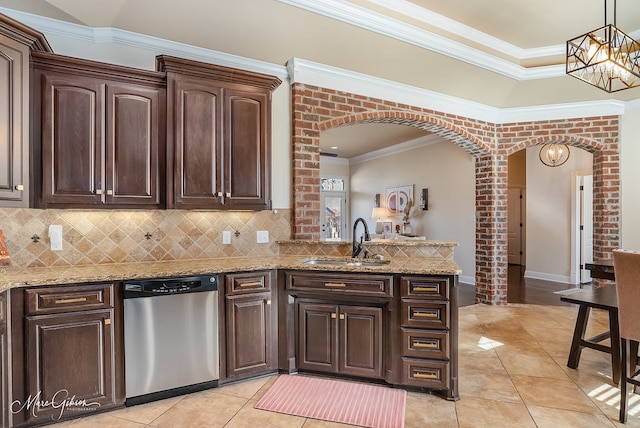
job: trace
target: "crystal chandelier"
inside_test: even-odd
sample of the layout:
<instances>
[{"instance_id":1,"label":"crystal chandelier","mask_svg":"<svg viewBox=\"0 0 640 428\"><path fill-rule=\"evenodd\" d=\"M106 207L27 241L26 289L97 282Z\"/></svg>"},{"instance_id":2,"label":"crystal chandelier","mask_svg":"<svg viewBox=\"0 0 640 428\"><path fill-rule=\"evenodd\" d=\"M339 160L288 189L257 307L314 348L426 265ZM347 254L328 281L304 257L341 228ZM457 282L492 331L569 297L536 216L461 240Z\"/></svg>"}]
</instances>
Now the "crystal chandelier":
<instances>
[{"instance_id":1,"label":"crystal chandelier","mask_svg":"<svg viewBox=\"0 0 640 428\"><path fill-rule=\"evenodd\" d=\"M544 144L541 148L539 153L539 157L542 163L550 167L555 167L559 166L563 164L568 160L570 153L569 148L567 145L560 143L551 143L549 144Z\"/></svg>"},{"instance_id":2,"label":"crystal chandelier","mask_svg":"<svg viewBox=\"0 0 640 428\"><path fill-rule=\"evenodd\" d=\"M640 85L640 44L616 27L616 1L614 0L614 24L607 24L607 4L605 0L605 26L570 40L567 43L566 73L610 93L634 87Z\"/></svg>"}]
</instances>

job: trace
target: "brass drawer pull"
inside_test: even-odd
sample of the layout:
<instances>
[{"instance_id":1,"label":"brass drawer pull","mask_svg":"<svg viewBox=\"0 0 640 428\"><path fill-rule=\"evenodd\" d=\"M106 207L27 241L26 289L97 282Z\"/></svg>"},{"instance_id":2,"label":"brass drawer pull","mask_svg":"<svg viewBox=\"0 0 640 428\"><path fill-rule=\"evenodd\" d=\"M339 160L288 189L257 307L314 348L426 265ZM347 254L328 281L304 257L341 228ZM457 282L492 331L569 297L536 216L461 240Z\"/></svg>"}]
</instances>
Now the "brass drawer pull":
<instances>
[{"instance_id":1,"label":"brass drawer pull","mask_svg":"<svg viewBox=\"0 0 640 428\"><path fill-rule=\"evenodd\" d=\"M438 379L438 377L437 373L432 373L434 372L428 373L417 372L413 374L414 379L415 378L422 379Z\"/></svg>"},{"instance_id":2,"label":"brass drawer pull","mask_svg":"<svg viewBox=\"0 0 640 428\"><path fill-rule=\"evenodd\" d=\"M340 320L344 320L345 319L345 315L344 314L340 314L339 318Z\"/></svg>"},{"instance_id":3,"label":"brass drawer pull","mask_svg":"<svg viewBox=\"0 0 640 428\"><path fill-rule=\"evenodd\" d=\"M110 318L106 318L104 323L106 324L104 325L109 325L111 324L111 320Z\"/></svg>"},{"instance_id":4,"label":"brass drawer pull","mask_svg":"<svg viewBox=\"0 0 640 428\"><path fill-rule=\"evenodd\" d=\"M77 297L79 298L75 298L59 299L54 301L55 304L59 304L76 303L86 302L88 298L84 297Z\"/></svg>"},{"instance_id":5,"label":"brass drawer pull","mask_svg":"<svg viewBox=\"0 0 640 428\"><path fill-rule=\"evenodd\" d=\"M262 286L262 282L260 281L251 281L253 282L248 282L239 284L240 287L249 287L258 286Z\"/></svg>"},{"instance_id":6,"label":"brass drawer pull","mask_svg":"<svg viewBox=\"0 0 640 428\"><path fill-rule=\"evenodd\" d=\"M331 313L331 319L336 319L337 315L336 313Z\"/></svg>"},{"instance_id":7,"label":"brass drawer pull","mask_svg":"<svg viewBox=\"0 0 640 428\"><path fill-rule=\"evenodd\" d=\"M267 305L271 305L271 300L267 300L266 303Z\"/></svg>"},{"instance_id":8,"label":"brass drawer pull","mask_svg":"<svg viewBox=\"0 0 640 428\"><path fill-rule=\"evenodd\" d=\"M417 311L412 314L416 317L431 318L438 318L438 314L434 312L419 312Z\"/></svg>"},{"instance_id":9,"label":"brass drawer pull","mask_svg":"<svg viewBox=\"0 0 640 428\"><path fill-rule=\"evenodd\" d=\"M108 195L113 195L113 190L107 190L106 193Z\"/></svg>"},{"instance_id":10,"label":"brass drawer pull","mask_svg":"<svg viewBox=\"0 0 640 428\"><path fill-rule=\"evenodd\" d=\"M434 342L426 342L428 343L422 342L413 342L413 347L419 348L436 349L438 348L438 344Z\"/></svg>"},{"instance_id":11,"label":"brass drawer pull","mask_svg":"<svg viewBox=\"0 0 640 428\"><path fill-rule=\"evenodd\" d=\"M344 283L332 283L328 282L323 284L327 287L346 287L346 284Z\"/></svg>"},{"instance_id":12,"label":"brass drawer pull","mask_svg":"<svg viewBox=\"0 0 640 428\"><path fill-rule=\"evenodd\" d=\"M19 191L23 191L24 189L24 185L20 184L19 184L15 186L15 190Z\"/></svg>"},{"instance_id":13,"label":"brass drawer pull","mask_svg":"<svg viewBox=\"0 0 640 428\"><path fill-rule=\"evenodd\" d=\"M418 292L430 292L437 293L438 291L438 287L436 286L422 287L424 286L418 286L413 288L413 291Z\"/></svg>"}]
</instances>

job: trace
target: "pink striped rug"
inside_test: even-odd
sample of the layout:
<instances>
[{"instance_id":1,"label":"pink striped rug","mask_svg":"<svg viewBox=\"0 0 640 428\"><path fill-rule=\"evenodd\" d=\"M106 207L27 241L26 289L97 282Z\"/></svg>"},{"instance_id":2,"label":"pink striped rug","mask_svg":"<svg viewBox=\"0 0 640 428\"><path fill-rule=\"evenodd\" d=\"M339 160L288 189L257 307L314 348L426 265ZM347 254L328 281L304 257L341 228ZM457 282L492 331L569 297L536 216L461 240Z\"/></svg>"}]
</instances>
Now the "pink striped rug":
<instances>
[{"instance_id":1,"label":"pink striped rug","mask_svg":"<svg viewBox=\"0 0 640 428\"><path fill-rule=\"evenodd\" d=\"M361 383L310 377L299 375L281 375L254 407L260 409L310 418L374 428L400 428L404 426L406 391L392 388Z\"/></svg>"}]
</instances>

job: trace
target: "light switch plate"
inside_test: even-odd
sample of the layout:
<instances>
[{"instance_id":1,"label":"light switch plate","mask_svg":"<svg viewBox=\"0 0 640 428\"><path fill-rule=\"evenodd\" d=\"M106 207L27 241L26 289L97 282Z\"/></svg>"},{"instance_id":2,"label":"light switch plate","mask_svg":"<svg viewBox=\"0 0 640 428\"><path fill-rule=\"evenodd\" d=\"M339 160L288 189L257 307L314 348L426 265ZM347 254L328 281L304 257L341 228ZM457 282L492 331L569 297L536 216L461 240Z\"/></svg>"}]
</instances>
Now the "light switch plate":
<instances>
[{"instance_id":1,"label":"light switch plate","mask_svg":"<svg viewBox=\"0 0 640 428\"><path fill-rule=\"evenodd\" d=\"M222 243L226 245L229 244L231 244L231 231L223 231L222 234Z\"/></svg>"},{"instance_id":2,"label":"light switch plate","mask_svg":"<svg viewBox=\"0 0 640 428\"><path fill-rule=\"evenodd\" d=\"M269 241L269 232L267 231L257 231L257 235L256 240L257 238L257 243L268 243Z\"/></svg>"},{"instance_id":3,"label":"light switch plate","mask_svg":"<svg viewBox=\"0 0 640 428\"><path fill-rule=\"evenodd\" d=\"M62 225L50 225L48 233L50 240L51 251L62 251Z\"/></svg>"}]
</instances>

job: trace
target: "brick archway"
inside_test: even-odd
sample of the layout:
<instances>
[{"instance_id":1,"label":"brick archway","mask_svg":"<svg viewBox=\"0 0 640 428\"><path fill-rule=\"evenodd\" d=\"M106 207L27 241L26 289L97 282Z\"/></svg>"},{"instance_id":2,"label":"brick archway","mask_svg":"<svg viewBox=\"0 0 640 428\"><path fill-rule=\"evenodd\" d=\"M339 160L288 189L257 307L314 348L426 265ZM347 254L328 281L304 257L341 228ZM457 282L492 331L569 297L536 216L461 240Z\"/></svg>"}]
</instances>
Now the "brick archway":
<instances>
[{"instance_id":1,"label":"brick archway","mask_svg":"<svg viewBox=\"0 0 640 428\"><path fill-rule=\"evenodd\" d=\"M476 301L491 304L505 304L507 295L507 165L508 155L527 147L545 142L562 141L594 153L594 258L611 258L611 250L619 246L619 167L618 148L619 120L618 116L503 124L496 124L374 98L296 83L292 86L293 134L293 205L294 209L293 234L295 239L320 239L319 145L321 131L358 122L374 122L393 123L417 127L439 135L463 148L476 158Z\"/></svg>"}]
</instances>

